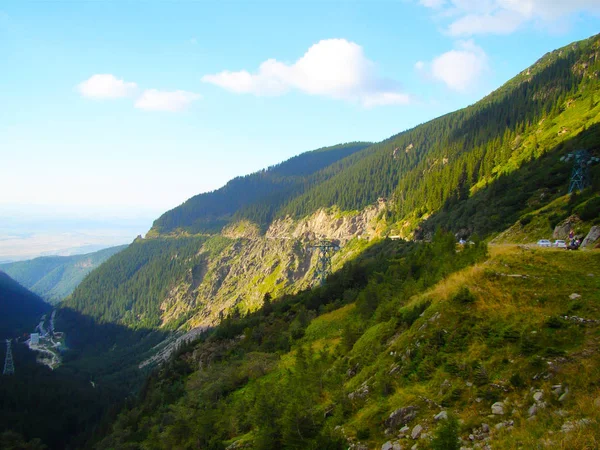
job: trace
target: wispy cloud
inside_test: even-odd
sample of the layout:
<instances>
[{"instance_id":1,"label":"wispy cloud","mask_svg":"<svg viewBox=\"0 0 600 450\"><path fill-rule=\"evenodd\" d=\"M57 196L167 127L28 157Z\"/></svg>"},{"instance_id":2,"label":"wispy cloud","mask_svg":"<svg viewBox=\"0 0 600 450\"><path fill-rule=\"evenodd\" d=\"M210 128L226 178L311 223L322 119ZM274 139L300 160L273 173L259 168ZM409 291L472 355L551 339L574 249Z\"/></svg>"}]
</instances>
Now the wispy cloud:
<instances>
[{"instance_id":1,"label":"wispy cloud","mask_svg":"<svg viewBox=\"0 0 600 450\"><path fill-rule=\"evenodd\" d=\"M480 34L510 34L529 22L539 22L549 24L555 24L559 21L564 21L574 14L579 13L600 13L600 2L596 0L418 0L421 5L435 10L437 14L449 21L446 31L453 36L468 36Z\"/></svg>"},{"instance_id":2,"label":"wispy cloud","mask_svg":"<svg viewBox=\"0 0 600 450\"><path fill-rule=\"evenodd\" d=\"M149 111L162 111L175 112L185 110L192 102L201 98L199 94L180 90L174 91L162 91L154 89L149 89L144 91L140 97L136 100L135 105L136 108Z\"/></svg>"},{"instance_id":3,"label":"wispy cloud","mask_svg":"<svg viewBox=\"0 0 600 450\"><path fill-rule=\"evenodd\" d=\"M367 107L395 104L408 104L411 100L410 96L402 91L397 81L381 78L376 74L375 64L366 57L360 45L343 39L328 39L319 42L310 47L302 57L292 64L288 64L272 59L265 60L254 74L246 70L236 71L225 71L215 74L204 75L202 81L218 86L231 92L251 94L259 96L277 96L295 90L309 94L350 101L358 102Z\"/></svg>"},{"instance_id":4,"label":"wispy cloud","mask_svg":"<svg viewBox=\"0 0 600 450\"><path fill-rule=\"evenodd\" d=\"M95 74L78 85L77 89L82 96L95 99L110 99L126 97L133 95L137 89L137 84L133 82L126 82L122 79L117 78L111 74Z\"/></svg>"},{"instance_id":5,"label":"wispy cloud","mask_svg":"<svg viewBox=\"0 0 600 450\"><path fill-rule=\"evenodd\" d=\"M471 40L466 41L458 41L457 48L444 53L436 57L431 62L427 62L420 61L415 64L416 69L425 73L432 78L446 84L449 88L460 92L464 92L477 85L478 81L488 68L488 59L486 53Z\"/></svg>"}]
</instances>

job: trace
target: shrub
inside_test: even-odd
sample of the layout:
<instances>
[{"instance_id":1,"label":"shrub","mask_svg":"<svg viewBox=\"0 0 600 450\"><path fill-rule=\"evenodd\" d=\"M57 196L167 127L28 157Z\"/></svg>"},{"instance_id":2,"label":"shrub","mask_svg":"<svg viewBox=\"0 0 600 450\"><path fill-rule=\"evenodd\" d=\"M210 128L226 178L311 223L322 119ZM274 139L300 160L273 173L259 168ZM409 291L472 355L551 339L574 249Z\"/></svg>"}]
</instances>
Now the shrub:
<instances>
[{"instance_id":1,"label":"shrub","mask_svg":"<svg viewBox=\"0 0 600 450\"><path fill-rule=\"evenodd\" d=\"M526 215L522 217L521 217L519 221L522 226L524 226L528 224L532 221L533 217L532 215Z\"/></svg>"},{"instance_id":2,"label":"shrub","mask_svg":"<svg viewBox=\"0 0 600 450\"><path fill-rule=\"evenodd\" d=\"M457 419L454 415L450 414L447 420L443 420L437 428L436 431L435 436L431 443L431 448L434 450L460 450L459 431L459 424Z\"/></svg>"},{"instance_id":3,"label":"shrub","mask_svg":"<svg viewBox=\"0 0 600 450\"><path fill-rule=\"evenodd\" d=\"M466 286L463 286L452 298L453 302L465 305L466 304L471 304L475 302L476 298Z\"/></svg>"}]
</instances>

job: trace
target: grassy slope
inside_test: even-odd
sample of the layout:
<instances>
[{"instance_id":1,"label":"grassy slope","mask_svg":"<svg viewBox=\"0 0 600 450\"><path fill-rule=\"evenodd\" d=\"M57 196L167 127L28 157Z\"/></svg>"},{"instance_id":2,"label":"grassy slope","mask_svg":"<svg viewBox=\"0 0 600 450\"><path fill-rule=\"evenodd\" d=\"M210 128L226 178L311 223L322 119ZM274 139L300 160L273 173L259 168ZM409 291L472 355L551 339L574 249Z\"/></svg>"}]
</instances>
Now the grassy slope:
<instances>
[{"instance_id":1,"label":"grassy slope","mask_svg":"<svg viewBox=\"0 0 600 450\"><path fill-rule=\"evenodd\" d=\"M181 398L169 406L162 393L160 410L153 420L159 422L168 416L178 425L155 428L149 438L155 442L151 448L167 445L180 427L190 426L183 411L196 411L203 416L201 399L211 395L222 404L218 412L233 429L244 418L262 390L280 386L273 396L284 395L288 381L298 369L296 357L300 348L314 360L325 388L312 408L317 418L333 407L332 424L340 424L348 441L365 443L369 449L378 449L385 441L397 439L396 434L386 435L384 421L394 409L413 405L419 408L417 417L408 425L421 424L430 437L438 427L433 418L442 408L457 415L461 422L459 435L467 440L472 429L488 423L492 430L490 436L493 449L537 448L543 439L552 448L598 448L600 431L600 410L592 400L600 396L596 381L600 375L600 356L596 350L600 339L600 254L597 250L576 252L505 245L491 247L491 257L486 261L451 275L430 289L399 302L399 309L389 312L397 317L412 311L418 311L415 322L382 320L364 330L350 349L343 348L344 330L362 321L353 303L313 318L287 354L247 352L242 358L236 357L236 339L220 345L210 341L198 345L193 353L182 353L174 364L193 364L199 356L204 362L185 377L176 379ZM535 419L528 420L528 410L534 403L533 390L542 390L546 407L540 407ZM227 441L226 445L246 442L253 449L257 431L250 429ZM550 388L558 384L569 387L570 394L561 403ZM563 424L582 419L591 421L567 433L559 432ZM505 416L491 416L491 404L503 400L506 412ZM119 431L141 411L135 409L120 419ZM563 315L583 317L597 322L582 324L563 319ZM348 401L348 394L359 392L366 386L369 394ZM496 423L513 420L513 428L495 429ZM456 296L466 286L473 296ZM428 438L419 441L419 448L429 448ZM306 390L310 390L316 378L307 378ZM339 377L336 389L330 384L331 377ZM569 299L574 292L582 297ZM346 374L353 367L356 375Z\"/></svg>"}]
</instances>

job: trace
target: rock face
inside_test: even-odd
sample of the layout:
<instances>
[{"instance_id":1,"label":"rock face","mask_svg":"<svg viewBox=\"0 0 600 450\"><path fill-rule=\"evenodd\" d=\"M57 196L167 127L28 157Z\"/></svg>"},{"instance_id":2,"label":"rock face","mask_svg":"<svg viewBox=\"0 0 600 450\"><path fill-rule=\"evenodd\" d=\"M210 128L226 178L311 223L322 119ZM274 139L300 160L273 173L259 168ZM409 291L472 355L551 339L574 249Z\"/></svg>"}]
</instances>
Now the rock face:
<instances>
[{"instance_id":1,"label":"rock face","mask_svg":"<svg viewBox=\"0 0 600 450\"><path fill-rule=\"evenodd\" d=\"M402 425L403 426L413 420L416 416L418 409L416 406L408 406L406 407L397 409L391 413L389 417L385 422L386 427L394 429Z\"/></svg>"},{"instance_id":2,"label":"rock face","mask_svg":"<svg viewBox=\"0 0 600 450\"><path fill-rule=\"evenodd\" d=\"M594 243L600 239L600 226L593 226L590 230L588 234L585 238L582 243L582 247L593 246Z\"/></svg>"},{"instance_id":3,"label":"rock face","mask_svg":"<svg viewBox=\"0 0 600 450\"><path fill-rule=\"evenodd\" d=\"M379 203L356 214L350 214L327 211L323 209L308 217L299 221L295 221L289 218L275 220L266 232L266 238L271 239L298 239L309 240L323 238L336 240L343 244L354 237L359 235L374 236L377 232L376 218L385 207L385 204Z\"/></svg>"},{"instance_id":4,"label":"rock face","mask_svg":"<svg viewBox=\"0 0 600 450\"><path fill-rule=\"evenodd\" d=\"M581 221L578 216L573 215L557 225L556 226L553 233L553 239L564 239L568 238L569 232Z\"/></svg>"}]
</instances>

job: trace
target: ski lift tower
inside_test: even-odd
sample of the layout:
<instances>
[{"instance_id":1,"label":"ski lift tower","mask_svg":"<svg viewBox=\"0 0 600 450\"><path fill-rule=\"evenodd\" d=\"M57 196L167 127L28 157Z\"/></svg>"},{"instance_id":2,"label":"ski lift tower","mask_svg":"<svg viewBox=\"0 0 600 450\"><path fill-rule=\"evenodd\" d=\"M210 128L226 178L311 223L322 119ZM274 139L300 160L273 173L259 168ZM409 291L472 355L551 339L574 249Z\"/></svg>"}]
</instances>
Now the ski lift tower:
<instances>
[{"instance_id":1,"label":"ski lift tower","mask_svg":"<svg viewBox=\"0 0 600 450\"><path fill-rule=\"evenodd\" d=\"M590 183L589 169L591 165L600 162L600 158L592 156L588 150L578 150L561 157L561 161L569 162L573 161L573 166L569 190L569 194L576 190L581 191L587 187Z\"/></svg>"},{"instance_id":2,"label":"ski lift tower","mask_svg":"<svg viewBox=\"0 0 600 450\"><path fill-rule=\"evenodd\" d=\"M11 339L6 339L6 344L7 348L6 353L3 375L9 375L14 374L14 364L12 356L11 345Z\"/></svg>"},{"instance_id":3,"label":"ski lift tower","mask_svg":"<svg viewBox=\"0 0 600 450\"><path fill-rule=\"evenodd\" d=\"M332 241L327 239L322 239L319 241L308 246L309 249L318 249L319 251L318 259L314 274L314 278L318 281L320 285L323 285L327 276L331 273L331 266L332 268L331 259L334 252L340 249L339 245Z\"/></svg>"}]
</instances>

